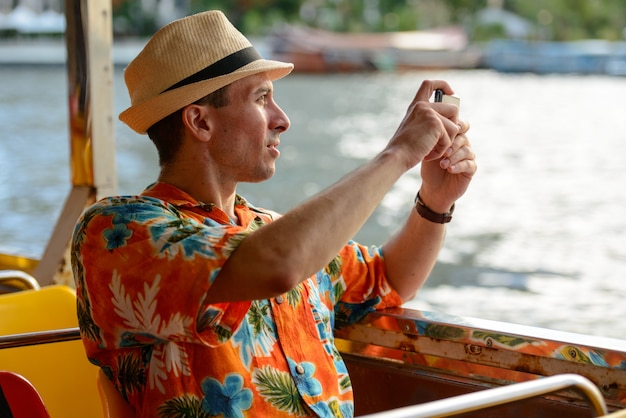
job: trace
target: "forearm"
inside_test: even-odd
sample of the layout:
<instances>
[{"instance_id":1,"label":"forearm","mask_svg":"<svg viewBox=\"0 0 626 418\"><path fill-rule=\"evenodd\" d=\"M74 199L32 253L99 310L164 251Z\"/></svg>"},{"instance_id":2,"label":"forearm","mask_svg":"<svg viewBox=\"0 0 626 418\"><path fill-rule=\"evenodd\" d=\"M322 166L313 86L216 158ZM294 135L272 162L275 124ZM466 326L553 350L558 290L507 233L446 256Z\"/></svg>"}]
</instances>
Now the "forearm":
<instances>
[{"instance_id":1,"label":"forearm","mask_svg":"<svg viewBox=\"0 0 626 418\"><path fill-rule=\"evenodd\" d=\"M413 209L405 224L398 233L393 236L383 247L383 252L388 280L404 301L412 299L417 291L425 282L435 264L442 245L445 234L445 224L434 223L423 218Z\"/></svg>"},{"instance_id":2,"label":"forearm","mask_svg":"<svg viewBox=\"0 0 626 418\"><path fill-rule=\"evenodd\" d=\"M291 260L302 270L300 274L307 276L316 272L330 261L347 241L355 235L380 202L386 193L402 174L405 170L399 166L393 154L381 154L380 156L349 174L333 185L289 212L279 220L258 231L249 243L257 242L264 247L270 239L275 244L272 248L285 256L280 258L286 261Z\"/></svg>"},{"instance_id":3,"label":"forearm","mask_svg":"<svg viewBox=\"0 0 626 418\"><path fill-rule=\"evenodd\" d=\"M387 276L390 283L405 301L411 299L427 279L435 264L445 235L445 224L439 223L448 221L440 216L450 212L454 203L466 190L472 177L476 171L475 158L465 134L468 128L467 124L463 124L460 135L455 136L450 152L443 159L422 163L422 183L420 193L426 208L425 215L431 217L433 221L423 218L414 207L403 228L383 246Z\"/></svg>"},{"instance_id":4,"label":"forearm","mask_svg":"<svg viewBox=\"0 0 626 418\"><path fill-rule=\"evenodd\" d=\"M254 298L283 293L318 271L331 261L339 251L358 231L391 187L407 169L393 152L385 152L346 176L336 183L289 212L276 221L266 225L249 235L229 258L220 276L226 276L230 282L228 298L232 300L233 280L241 282L241 286L254 282L254 289L242 291L237 299ZM227 295L219 296L220 287L217 282L211 291L218 300Z\"/></svg>"},{"instance_id":5,"label":"forearm","mask_svg":"<svg viewBox=\"0 0 626 418\"><path fill-rule=\"evenodd\" d=\"M209 294L209 301L244 300L270 297L287 291L328 264L347 241L356 234L394 183L409 169L425 160L434 161L440 158L450 149L451 139L456 137L460 126L456 123L458 108L451 105L439 105L436 112L428 101L434 89L441 88L448 92L452 92L447 83L440 81L425 81L420 87L400 125L383 152L327 189L315 196L274 222L255 231L245 238L229 258L212 285ZM401 234L391 242L399 242L391 245L391 249L411 240ZM430 260L436 257L436 251L423 251L423 260ZM441 237L432 245L440 246Z\"/></svg>"}]
</instances>

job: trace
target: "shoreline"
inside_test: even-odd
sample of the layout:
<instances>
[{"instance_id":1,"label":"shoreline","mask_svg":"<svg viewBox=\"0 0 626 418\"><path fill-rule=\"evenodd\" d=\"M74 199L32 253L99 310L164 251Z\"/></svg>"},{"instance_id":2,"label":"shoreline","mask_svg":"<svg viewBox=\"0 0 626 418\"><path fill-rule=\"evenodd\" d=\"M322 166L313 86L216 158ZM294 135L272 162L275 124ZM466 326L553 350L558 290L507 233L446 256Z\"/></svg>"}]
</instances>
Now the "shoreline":
<instances>
[{"instance_id":1,"label":"shoreline","mask_svg":"<svg viewBox=\"0 0 626 418\"><path fill-rule=\"evenodd\" d=\"M38 39L10 39L0 40L0 65L12 66L29 65L65 65L67 56L65 38L52 39L40 38ZM126 66L141 50L147 41L142 39L114 40L112 52L112 61L115 66Z\"/></svg>"},{"instance_id":2,"label":"shoreline","mask_svg":"<svg viewBox=\"0 0 626 418\"><path fill-rule=\"evenodd\" d=\"M19 66L24 65L31 66L66 65L66 46L64 37L57 38L11 38L0 39L0 66ZM148 38L127 38L125 39L114 39L112 46L112 59L114 66L126 67L143 48L147 42ZM263 38L249 38L254 46L267 58L268 51Z\"/></svg>"}]
</instances>

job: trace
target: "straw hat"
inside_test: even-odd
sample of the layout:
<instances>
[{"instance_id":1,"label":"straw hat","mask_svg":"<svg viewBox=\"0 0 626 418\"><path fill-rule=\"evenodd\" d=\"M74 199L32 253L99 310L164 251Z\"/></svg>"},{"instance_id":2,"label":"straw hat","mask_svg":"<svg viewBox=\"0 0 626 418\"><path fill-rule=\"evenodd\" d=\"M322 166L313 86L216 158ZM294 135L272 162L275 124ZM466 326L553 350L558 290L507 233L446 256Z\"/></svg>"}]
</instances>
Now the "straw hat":
<instances>
[{"instance_id":1,"label":"straw hat","mask_svg":"<svg viewBox=\"0 0 626 418\"><path fill-rule=\"evenodd\" d=\"M150 126L172 113L233 82L253 74L267 72L272 80L286 76L293 68L293 64L263 59L246 37L237 30L220 11L208 11L176 20L157 31L143 49L124 71L124 76L131 100L131 106L119 115L120 119L136 132L144 134Z\"/></svg>"}]
</instances>

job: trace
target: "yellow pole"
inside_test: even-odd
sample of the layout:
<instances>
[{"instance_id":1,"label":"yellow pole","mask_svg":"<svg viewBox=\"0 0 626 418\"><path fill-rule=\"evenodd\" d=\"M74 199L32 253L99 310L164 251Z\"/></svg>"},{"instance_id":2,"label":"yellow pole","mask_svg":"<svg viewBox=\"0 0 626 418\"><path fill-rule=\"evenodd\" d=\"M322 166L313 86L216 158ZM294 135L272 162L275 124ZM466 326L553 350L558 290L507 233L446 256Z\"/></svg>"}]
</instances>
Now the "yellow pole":
<instances>
[{"instance_id":1,"label":"yellow pole","mask_svg":"<svg viewBox=\"0 0 626 418\"><path fill-rule=\"evenodd\" d=\"M42 257L33 274L41 285L56 283L73 285L69 263L68 248L75 223L85 207L98 198L115 193L117 186L115 163L115 151L113 105L112 13L110 0L66 0L66 35L69 107L70 158L72 188Z\"/></svg>"}]
</instances>

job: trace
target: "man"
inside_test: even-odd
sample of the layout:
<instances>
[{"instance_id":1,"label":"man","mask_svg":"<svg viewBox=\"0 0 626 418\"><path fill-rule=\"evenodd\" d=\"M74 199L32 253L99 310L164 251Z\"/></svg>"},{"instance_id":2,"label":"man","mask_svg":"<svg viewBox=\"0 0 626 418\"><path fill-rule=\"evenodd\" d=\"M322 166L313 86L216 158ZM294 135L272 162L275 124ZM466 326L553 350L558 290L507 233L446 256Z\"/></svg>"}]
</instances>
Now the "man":
<instances>
[{"instance_id":1,"label":"man","mask_svg":"<svg viewBox=\"0 0 626 418\"><path fill-rule=\"evenodd\" d=\"M124 73L132 104L119 118L139 133L148 133L158 149L161 170L158 181L139 196L105 198L87 210L75 228L72 259L77 288L79 321L88 357L105 371L140 417L220 416L241 417L318 416L353 416L352 392L348 373L333 342L333 326L357 320L370 311L398 305L411 298L426 279L435 262L455 201L464 193L477 167L466 135L467 125L457 120L458 108L453 105L427 102L436 87L452 93L445 81L424 81L393 138L377 156L324 191L282 216L254 206L236 194L237 183L266 181L274 174L281 134L289 128L289 119L274 101L272 81L289 74L293 65L262 59L247 40L219 11L201 13L174 22L158 31ZM416 209L411 208L406 225L381 248L368 249L350 240L401 174L421 162L423 180Z\"/></svg>"}]
</instances>

